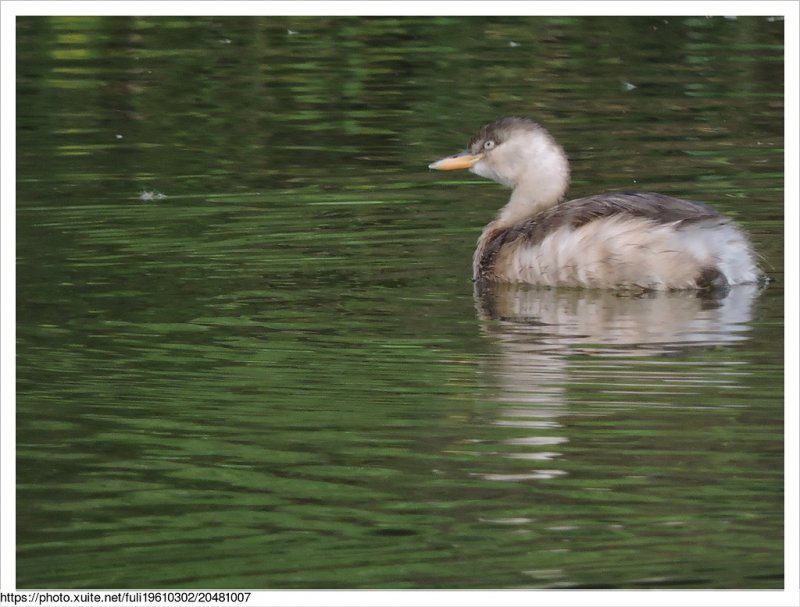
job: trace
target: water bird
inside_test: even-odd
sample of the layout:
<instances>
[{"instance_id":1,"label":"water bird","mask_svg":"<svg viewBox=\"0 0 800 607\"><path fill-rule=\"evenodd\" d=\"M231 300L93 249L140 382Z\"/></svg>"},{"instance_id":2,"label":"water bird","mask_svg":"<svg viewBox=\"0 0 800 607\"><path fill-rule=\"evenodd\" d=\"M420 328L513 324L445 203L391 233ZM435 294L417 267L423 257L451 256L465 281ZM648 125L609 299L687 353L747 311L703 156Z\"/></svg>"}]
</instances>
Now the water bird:
<instances>
[{"instance_id":1,"label":"water bird","mask_svg":"<svg viewBox=\"0 0 800 607\"><path fill-rule=\"evenodd\" d=\"M706 204L650 192L611 192L565 201L570 181L570 165L564 149L542 125L530 118L506 117L484 124L471 139L466 150L432 163L428 168L442 171L464 169L512 188L511 198L481 233L473 259L473 278L477 281L495 281L541 285L657 291L690 289L726 291L733 285L761 282L761 275L753 248L744 232L728 218Z\"/></svg>"}]
</instances>

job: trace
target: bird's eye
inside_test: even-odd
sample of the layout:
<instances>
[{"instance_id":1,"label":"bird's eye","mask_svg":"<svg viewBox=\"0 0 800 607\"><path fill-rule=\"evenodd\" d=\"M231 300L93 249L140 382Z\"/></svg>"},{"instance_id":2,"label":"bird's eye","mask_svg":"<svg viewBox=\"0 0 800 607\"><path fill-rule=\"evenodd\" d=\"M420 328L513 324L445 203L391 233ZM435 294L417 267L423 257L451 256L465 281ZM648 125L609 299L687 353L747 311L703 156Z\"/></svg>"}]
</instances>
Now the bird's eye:
<instances>
[{"instance_id":1,"label":"bird's eye","mask_svg":"<svg viewBox=\"0 0 800 607\"><path fill-rule=\"evenodd\" d=\"M492 140L488 140L484 142L483 146L484 150L491 150L494 146L495 148L495 142Z\"/></svg>"}]
</instances>

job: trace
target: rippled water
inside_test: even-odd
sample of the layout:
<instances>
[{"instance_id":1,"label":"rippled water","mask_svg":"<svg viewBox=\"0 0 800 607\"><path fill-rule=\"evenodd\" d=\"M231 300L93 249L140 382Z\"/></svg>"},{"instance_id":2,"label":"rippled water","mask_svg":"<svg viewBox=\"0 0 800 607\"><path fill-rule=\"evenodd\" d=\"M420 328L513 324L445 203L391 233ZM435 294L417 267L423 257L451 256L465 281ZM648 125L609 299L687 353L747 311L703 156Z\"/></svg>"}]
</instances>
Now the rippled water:
<instances>
[{"instance_id":1,"label":"rippled water","mask_svg":"<svg viewBox=\"0 0 800 607\"><path fill-rule=\"evenodd\" d=\"M22 18L18 20L17 347L17 582L19 587L172 588L778 588L783 586L783 174L782 21L769 19L670 19ZM474 293L469 273L476 235L508 193L468 175L432 174L428 162L462 148L477 125L504 114L531 114L546 124L571 154L574 196L612 189L650 189L706 201L738 219L753 237L772 282L766 289L736 288L722 301L681 293L626 297L604 292L514 287Z\"/></svg>"}]
</instances>

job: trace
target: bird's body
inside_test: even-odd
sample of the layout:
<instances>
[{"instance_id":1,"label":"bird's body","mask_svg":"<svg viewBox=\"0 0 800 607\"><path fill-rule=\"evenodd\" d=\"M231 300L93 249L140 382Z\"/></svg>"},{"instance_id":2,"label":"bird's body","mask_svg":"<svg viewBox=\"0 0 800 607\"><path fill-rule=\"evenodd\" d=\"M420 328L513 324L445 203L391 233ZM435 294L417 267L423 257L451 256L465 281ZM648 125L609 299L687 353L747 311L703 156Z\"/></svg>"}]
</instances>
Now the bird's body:
<instances>
[{"instance_id":1,"label":"bird's body","mask_svg":"<svg viewBox=\"0 0 800 607\"><path fill-rule=\"evenodd\" d=\"M745 234L727 218L705 204L647 192L621 192L602 194L563 202L569 183L569 164L563 149L542 126L531 120L519 118L504 118L483 126L470 142L468 150L432 164L431 168L442 170L467 168L479 175L492 179L512 188L511 198L480 236L473 261L473 277L477 280L517 282L554 286L648 289L652 290L725 288L730 285L758 282L760 275L751 246Z\"/></svg>"}]
</instances>

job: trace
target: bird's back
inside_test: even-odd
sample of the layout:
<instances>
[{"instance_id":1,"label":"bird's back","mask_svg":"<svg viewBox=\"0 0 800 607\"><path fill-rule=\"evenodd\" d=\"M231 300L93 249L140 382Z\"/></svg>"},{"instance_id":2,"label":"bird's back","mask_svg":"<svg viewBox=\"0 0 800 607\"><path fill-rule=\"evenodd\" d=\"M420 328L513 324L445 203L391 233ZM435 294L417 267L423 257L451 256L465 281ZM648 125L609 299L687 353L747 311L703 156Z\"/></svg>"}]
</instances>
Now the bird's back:
<instances>
[{"instance_id":1,"label":"bird's back","mask_svg":"<svg viewBox=\"0 0 800 607\"><path fill-rule=\"evenodd\" d=\"M559 286L608 287L632 287L663 290L668 289L703 288L758 281L759 275L752 248L743 233L726 218L705 204L647 192L614 192L563 202L509 227L489 224L482 235L474 259L474 278Z\"/></svg>"}]
</instances>

